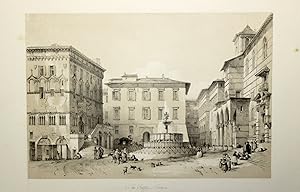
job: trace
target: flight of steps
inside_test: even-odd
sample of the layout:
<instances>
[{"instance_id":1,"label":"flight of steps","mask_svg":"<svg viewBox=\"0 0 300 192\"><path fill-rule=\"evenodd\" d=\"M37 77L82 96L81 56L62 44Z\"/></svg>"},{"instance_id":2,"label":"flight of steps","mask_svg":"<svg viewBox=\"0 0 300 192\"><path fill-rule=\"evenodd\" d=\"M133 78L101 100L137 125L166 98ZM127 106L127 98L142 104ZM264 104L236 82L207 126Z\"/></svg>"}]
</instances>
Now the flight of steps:
<instances>
[{"instance_id":1,"label":"flight of steps","mask_svg":"<svg viewBox=\"0 0 300 192\"><path fill-rule=\"evenodd\" d=\"M85 141L79 152L82 156L84 158L90 159L94 159L94 150L95 146L99 147L92 141ZM111 151L111 149L107 149L102 147L103 151L104 149L104 153L103 157L107 156Z\"/></svg>"}]
</instances>

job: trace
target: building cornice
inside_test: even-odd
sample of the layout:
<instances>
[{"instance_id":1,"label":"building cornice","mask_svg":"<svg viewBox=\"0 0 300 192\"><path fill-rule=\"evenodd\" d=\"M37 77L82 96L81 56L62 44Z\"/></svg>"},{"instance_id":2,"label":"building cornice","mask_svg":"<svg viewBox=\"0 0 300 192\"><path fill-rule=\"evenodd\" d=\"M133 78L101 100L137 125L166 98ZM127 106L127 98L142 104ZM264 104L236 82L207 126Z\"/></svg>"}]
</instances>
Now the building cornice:
<instances>
[{"instance_id":1,"label":"building cornice","mask_svg":"<svg viewBox=\"0 0 300 192\"><path fill-rule=\"evenodd\" d=\"M31 46L26 48L26 52L28 53L27 58L29 60L52 60L56 59L61 60L70 58L67 56L32 56L29 54L36 52L41 53L45 53L50 51L55 52L68 52L70 53L70 57L72 57L72 54L75 55L80 58L81 62L86 61L85 63L87 63L97 68L103 72L107 71L106 70L96 62L86 56L75 48L71 46L63 46L57 45L54 45L50 46Z\"/></svg>"}]
</instances>

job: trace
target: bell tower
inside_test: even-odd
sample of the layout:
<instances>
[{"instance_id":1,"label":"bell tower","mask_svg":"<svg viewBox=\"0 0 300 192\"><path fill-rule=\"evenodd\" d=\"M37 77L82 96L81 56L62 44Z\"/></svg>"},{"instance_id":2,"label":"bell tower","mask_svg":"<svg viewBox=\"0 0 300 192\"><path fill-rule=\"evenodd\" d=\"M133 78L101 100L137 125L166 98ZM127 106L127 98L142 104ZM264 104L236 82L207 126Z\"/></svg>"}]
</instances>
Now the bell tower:
<instances>
[{"instance_id":1,"label":"bell tower","mask_svg":"<svg viewBox=\"0 0 300 192\"><path fill-rule=\"evenodd\" d=\"M235 54L238 55L242 53L246 48L249 44L253 37L255 36L256 32L253 30L251 28L248 24L242 31L236 34L233 40L234 44Z\"/></svg>"}]
</instances>

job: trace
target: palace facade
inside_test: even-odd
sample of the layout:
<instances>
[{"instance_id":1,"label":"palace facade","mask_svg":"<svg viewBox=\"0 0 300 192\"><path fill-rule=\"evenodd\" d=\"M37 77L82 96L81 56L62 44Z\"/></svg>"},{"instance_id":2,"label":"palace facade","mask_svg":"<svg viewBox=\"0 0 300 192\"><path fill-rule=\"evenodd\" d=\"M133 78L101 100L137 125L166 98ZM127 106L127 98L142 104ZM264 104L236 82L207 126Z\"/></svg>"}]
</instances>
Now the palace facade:
<instances>
[{"instance_id":1,"label":"palace facade","mask_svg":"<svg viewBox=\"0 0 300 192\"><path fill-rule=\"evenodd\" d=\"M29 151L29 160L65 159L71 158L74 154L78 152L83 144L85 138L92 133L94 133L96 125L102 125L103 119L102 88L102 80L105 69L101 67L98 63L90 59L71 46L62 46L54 44L50 46L27 47L26 52L27 59L26 63L27 67L27 112ZM112 133L106 133L105 139L99 137L98 140L107 141L107 137L112 137Z\"/></svg>"},{"instance_id":2,"label":"palace facade","mask_svg":"<svg viewBox=\"0 0 300 192\"><path fill-rule=\"evenodd\" d=\"M167 111L170 115L170 118L172 122L169 128L169 133L182 133L184 142L189 142L185 120L186 108L185 97L188 92L191 83L189 83L178 81L163 77L159 78L139 78L137 74L125 74L119 78L110 79L106 84L108 89L104 92L104 121L112 125L115 130L115 137L118 138L126 137L130 136L135 141L140 143L149 141L151 134L159 132L165 132L164 126L162 122L163 113Z\"/></svg>"},{"instance_id":3,"label":"palace facade","mask_svg":"<svg viewBox=\"0 0 300 192\"><path fill-rule=\"evenodd\" d=\"M271 114L272 70L272 59L273 15L269 15L257 32L256 32L247 25L244 30L236 34L233 40L235 52L238 55L226 61L221 69L223 73L223 77L216 89L211 87L214 83L207 89L203 89L200 93L197 100L198 104L199 118L200 136L200 143L204 142L219 146L233 146L242 145L247 141L251 141L256 140L260 142L271 142ZM218 95L218 99L214 99L214 95Z\"/></svg>"}]
</instances>

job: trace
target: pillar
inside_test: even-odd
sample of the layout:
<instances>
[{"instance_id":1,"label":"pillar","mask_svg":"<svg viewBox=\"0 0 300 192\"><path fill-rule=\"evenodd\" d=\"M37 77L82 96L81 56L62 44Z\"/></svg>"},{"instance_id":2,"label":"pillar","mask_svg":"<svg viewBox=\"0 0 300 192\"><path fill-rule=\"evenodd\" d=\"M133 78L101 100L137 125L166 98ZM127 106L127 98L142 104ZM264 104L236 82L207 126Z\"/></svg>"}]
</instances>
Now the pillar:
<instances>
[{"instance_id":1,"label":"pillar","mask_svg":"<svg viewBox=\"0 0 300 192\"><path fill-rule=\"evenodd\" d=\"M260 141L260 135L259 137L260 132L259 131L260 127L259 123L260 124L259 120L260 118L260 112L257 110L256 116L257 114L256 121L256 133L255 133L257 141Z\"/></svg>"},{"instance_id":2,"label":"pillar","mask_svg":"<svg viewBox=\"0 0 300 192\"><path fill-rule=\"evenodd\" d=\"M265 142L269 142L269 125L268 127L269 121L269 110L267 106L266 105L265 112L265 117L264 132L264 138Z\"/></svg>"}]
</instances>

